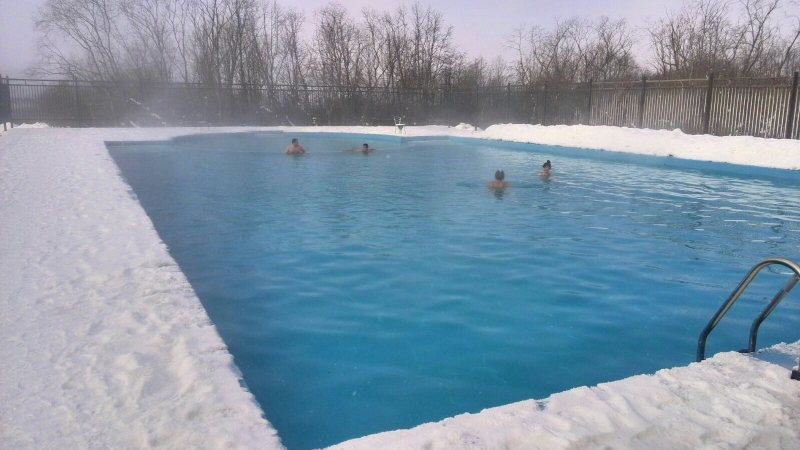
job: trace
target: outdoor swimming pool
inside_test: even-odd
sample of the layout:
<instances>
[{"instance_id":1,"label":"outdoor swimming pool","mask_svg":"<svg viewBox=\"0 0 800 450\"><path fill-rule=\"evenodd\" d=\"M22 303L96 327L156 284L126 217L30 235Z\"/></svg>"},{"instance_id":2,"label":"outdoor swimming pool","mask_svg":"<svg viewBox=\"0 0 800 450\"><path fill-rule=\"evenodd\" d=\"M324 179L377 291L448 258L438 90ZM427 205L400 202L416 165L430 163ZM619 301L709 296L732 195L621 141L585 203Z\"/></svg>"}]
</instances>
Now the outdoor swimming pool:
<instances>
[{"instance_id":1,"label":"outdoor swimming pool","mask_svg":"<svg viewBox=\"0 0 800 450\"><path fill-rule=\"evenodd\" d=\"M745 175L716 170L725 166L585 151L575 152L554 147L437 141L402 143L362 136L300 135L308 156L291 157L281 154L292 135L247 134L184 137L171 142L110 147L112 156L202 302L230 350L247 383L288 448L318 447L381 431L407 427L463 413L692 362L700 330L752 264L768 255L796 259L800 251L800 176ZM750 322L786 279L764 273L710 336L707 354L744 347ZM761 328L758 347L800 339L800 307L793 291ZM501 194L483 188L496 169L504 169L512 188ZM552 159L555 181L544 184L535 177L544 159ZM370 156L340 153L366 141L379 150Z\"/></svg>"}]
</instances>

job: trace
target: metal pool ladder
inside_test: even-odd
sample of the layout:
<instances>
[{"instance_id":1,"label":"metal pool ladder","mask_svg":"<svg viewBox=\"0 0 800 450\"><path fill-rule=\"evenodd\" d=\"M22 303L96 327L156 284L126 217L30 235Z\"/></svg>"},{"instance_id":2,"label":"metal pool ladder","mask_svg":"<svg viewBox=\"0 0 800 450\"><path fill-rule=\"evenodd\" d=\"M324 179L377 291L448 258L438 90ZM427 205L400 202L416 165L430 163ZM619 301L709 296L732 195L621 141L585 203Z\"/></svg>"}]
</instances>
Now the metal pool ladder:
<instances>
[{"instance_id":1,"label":"metal pool ladder","mask_svg":"<svg viewBox=\"0 0 800 450\"><path fill-rule=\"evenodd\" d=\"M768 258L760 261L752 267L736 288L715 314L702 331L698 340L697 357L697 362L703 361L707 337L750 284L761 270L772 265L779 265L789 268L794 273L791 277L755 319L751 325L749 337L749 344L747 349L740 350L741 353L755 353L758 329L762 323L772 312L783 299L800 280L800 265L784 258ZM791 379L800 380L800 370L792 370Z\"/></svg>"}]
</instances>

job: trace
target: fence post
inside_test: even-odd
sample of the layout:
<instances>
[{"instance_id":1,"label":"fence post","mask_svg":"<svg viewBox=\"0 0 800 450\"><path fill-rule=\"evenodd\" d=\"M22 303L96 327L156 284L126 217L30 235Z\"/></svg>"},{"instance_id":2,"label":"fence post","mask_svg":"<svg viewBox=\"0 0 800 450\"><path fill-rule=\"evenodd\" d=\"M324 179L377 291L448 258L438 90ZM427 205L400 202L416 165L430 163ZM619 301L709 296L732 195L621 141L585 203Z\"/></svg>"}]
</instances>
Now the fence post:
<instances>
[{"instance_id":1,"label":"fence post","mask_svg":"<svg viewBox=\"0 0 800 450\"><path fill-rule=\"evenodd\" d=\"M476 118L474 126L478 127L480 122L481 111L480 102L480 84L476 84L476 100L475 104L476 104L475 118Z\"/></svg>"},{"instance_id":2,"label":"fence post","mask_svg":"<svg viewBox=\"0 0 800 450\"><path fill-rule=\"evenodd\" d=\"M789 103L787 114L787 121L785 135L786 139L792 139L792 134L794 122L794 116L797 98L798 78L799 73L796 70L793 75L792 87L791 88Z\"/></svg>"},{"instance_id":3,"label":"fence post","mask_svg":"<svg viewBox=\"0 0 800 450\"><path fill-rule=\"evenodd\" d=\"M8 114L10 117L10 80L6 76L6 87L3 86L3 78L0 73L0 117L3 121L3 127L5 132L8 129L6 124L7 120L6 113L5 115L3 110L4 104L3 97L5 96L4 92L6 88L9 93L8 98ZM13 121L12 126L13 128Z\"/></svg>"},{"instance_id":4,"label":"fence post","mask_svg":"<svg viewBox=\"0 0 800 450\"><path fill-rule=\"evenodd\" d=\"M14 128L13 117L13 109L11 101L11 93L10 78L7 74L6 78L6 82L8 86L9 91L9 118L10 128L12 129Z\"/></svg>"},{"instance_id":5,"label":"fence post","mask_svg":"<svg viewBox=\"0 0 800 450\"><path fill-rule=\"evenodd\" d=\"M75 114L75 118L78 127L82 127L82 123L81 118L79 101L80 101L78 82L77 78L73 77L74 89L74 96Z\"/></svg>"},{"instance_id":6,"label":"fence post","mask_svg":"<svg viewBox=\"0 0 800 450\"><path fill-rule=\"evenodd\" d=\"M433 88L429 87L426 88L427 94L427 107L428 111L427 124L431 125L433 122L434 115L435 99Z\"/></svg>"},{"instance_id":7,"label":"fence post","mask_svg":"<svg viewBox=\"0 0 800 450\"><path fill-rule=\"evenodd\" d=\"M642 75L642 82L640 95L638 117L638 128L643 128L643 122L645 105L646 95L646 87L647 77Z\"/></svg>"},{"instance_id":8,"label":"fence post","mask_svg":"<svg viewBox=\"0 0 800 450\"><path fill-rule=\"evenodd\" d=\"M548 93L549 89L548 84L546 81L544 84L544 97L543 108L542 125L546 126L547 117L548 109Z\"/></svg>"},{"instance_id":9,"label":"fence post","mask_svg":"<svg viewBox=\"0 0 800 450\"><path fill-rule=\"evenodd\" d=\"M2 118L3 122L3 124L4 132L8 130L6 123L6 119L4 115L2 113L2 109L0 109L0 118ZM9 99L8 97L9 103L8 107L10 111L10 84L8 79L7 77L7 82L9 93ZM1 73L0 76L0 90L5 88L2 87L3 82L2 78L3 78ZM0 91L0 96L2 93L2 91ZM2 103L0 103L0 106L2 106ZM12 121L12 125L13 127L13 123Z\"/></svg>"},{"instance_id":10,"label":"fence post","mask_svg":"<svg viewBox=\"0 0 800 450\"><path fill-rule=\"evenodd\" d=\"M511 84L510 81L507 85L507 108L506 121L510 123L511 111Z\"/></svg>"},{"instance_id":11,"label":"fence post","mask_svg":"<svg viewBox=\"0 0 800 450\"><path fill-rule=\"evenodd\" d=\"M710 72L708 75L708 85L706 95L703 118L702 125L703 129L702 134L709 134L710 120L710 116L712 104L713 83L714 79L714 73Z\"/></svg>"},{"instance_id":12,"label":"fence post","mask_svg":"<svg viewBox=\"0 0 800 450\"><path fill-rule=\"evenodd\" d=\"M592 125L591 115L592 111L592 97L593 79L590 78L588 82L588 96L587 111L587 115L586 124L588 125Z\"/></svg>"},{"instance_id":13,"label":"fence post","mask_svg":"<svg viewBox=\"0 0 800 450\"><path fill-rule=\"evenodd\" d=\"M6 84L8 85L9 101L9 111L8 109L10 128L12 129L14 128L13 119L13 109L11 101L11 93L10 78L7 74L6 79Z\"/></svg>"}]
</instances>

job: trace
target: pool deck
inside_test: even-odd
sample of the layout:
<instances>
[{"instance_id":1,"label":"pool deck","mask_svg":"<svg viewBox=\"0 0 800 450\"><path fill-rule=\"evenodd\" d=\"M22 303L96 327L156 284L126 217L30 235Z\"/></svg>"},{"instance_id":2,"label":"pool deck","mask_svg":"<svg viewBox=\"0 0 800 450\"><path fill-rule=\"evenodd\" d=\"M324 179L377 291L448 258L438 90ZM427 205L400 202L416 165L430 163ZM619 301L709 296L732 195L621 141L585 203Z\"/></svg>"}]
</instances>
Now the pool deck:
<instances>
[{"instance_id":1,"label":"pool deck","mask_svg":"<svg viewBox=\"0 0 800 450\"><path fill-rule=\"evenodd\" d=\"M0 340L0 448L281 448L280 440L250 393L242 387L238 369L195 294L110 157L104 142L162 140L189 134L250 131L267 132L281 129L251 128L168 128L160 129L20 129L0 134ZM774 348L761 359L733 353L720 354L702 363L556 394L543 401L529 400L402 431L379 434L340 444L342 448L555 448L600 446L678 448L702 446L800 448L800 382L789 380L789 356L798 357L800 344ZM593 148L683 158L786 169L800 168L800 141L687 136L682 133L602 127L540 127L506 125L480 132L433 127L407 128L408 137L446 135ZM393 127L292 128L292 132L336 132L393 135Z\"/></svg>"}]
</instances>

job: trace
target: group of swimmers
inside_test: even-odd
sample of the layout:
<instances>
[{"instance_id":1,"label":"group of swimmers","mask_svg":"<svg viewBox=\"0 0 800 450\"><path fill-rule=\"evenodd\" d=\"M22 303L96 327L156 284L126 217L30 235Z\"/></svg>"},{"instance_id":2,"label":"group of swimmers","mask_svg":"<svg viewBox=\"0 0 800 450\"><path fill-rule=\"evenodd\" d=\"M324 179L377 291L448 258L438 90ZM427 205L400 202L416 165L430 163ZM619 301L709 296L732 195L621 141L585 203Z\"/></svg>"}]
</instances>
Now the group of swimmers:
<instances>
[{"instance_id":1,"label":"group of swimmers","mask_svg":"<svg viewBox=\"0 0 800 450\"><path fill-rule=\"evenodd\" d=\"M498 169L495 173L495 180L489 182L486 185L488 188L496 190L511 187L511 184L504 182L504 178L505 176L504 171ZM547 160L542 166L542 171L537 175L541 180L546 181L551 181L552 179L551 169L552 167L550 160Z\"/></svg>"},{"instance_id":2,"label":"group of swimmers","mask_svg":"<svg viewBox=\"0 0 800 450\"><path fill-rule=\"evenodd\" d=\"M306 151L299 143L298 138L293 138L290 145L285 149L285 154L292 155L301 155L306 153ZM364 154L368 154L376 150L369 147L368 143L364 143L361 148L343 150L343 152L360 153Z\"/></svg>"},{"instance_id":3,"label":"group of swimmers","mask_svg":"<svg viewBox=\"0 0 800 450\"><path fill-rule=\"evenodd\" d=\"M501 170L497 170L494 175L495 179L486 184L488 188L497 190L511 187L511 184L504 182L505 173ZM285 153L289 155L301 155L306 153L306 150L301 146L300 146L297 138L293 138L290 145L286 148ZM552 177L551 170L551 163L548 159L542 166L542 170L538 175L539 178L544 181L550 181ZM368 154L376 150L371 148L365 142L361 148L344 150L342 151L344 152Z\"/></svg>"}]
</instances>

